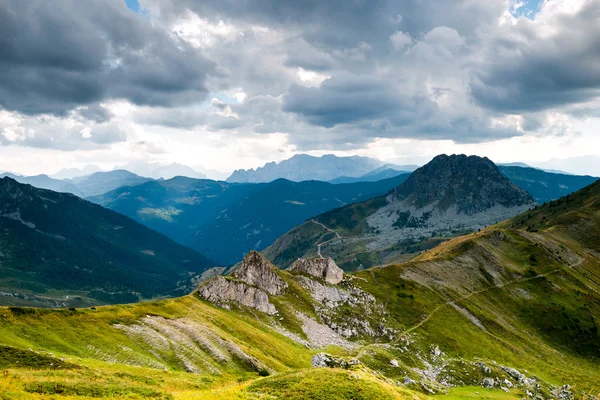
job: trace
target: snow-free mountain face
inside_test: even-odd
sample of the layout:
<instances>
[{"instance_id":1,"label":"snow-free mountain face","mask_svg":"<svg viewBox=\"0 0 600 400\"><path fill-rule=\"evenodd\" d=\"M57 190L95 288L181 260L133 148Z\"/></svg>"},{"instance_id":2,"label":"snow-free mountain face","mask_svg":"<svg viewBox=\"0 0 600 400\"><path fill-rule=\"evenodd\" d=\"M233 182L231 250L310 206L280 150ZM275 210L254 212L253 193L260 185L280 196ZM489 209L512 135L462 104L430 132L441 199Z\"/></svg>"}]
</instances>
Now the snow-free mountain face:
<instances>
[{"instance_id":1,"label":"snow-free mountain face","mask_svg":"<svg viewBox=\"0 0 600 400\"><path fill-rule=\"evenodd\" d=\"M46 175L27 176L23 176L10 173L2 173L0 178L8 177L15 180L20 183L32 185L37 188L50 190L62 193L70 193L82 197L84 195L74 183L68 180L61 180L52 178Z\"/></svg>"},{"instance_id":2,"label":"snow-free mountain face","mask_svg":"<svg viewBox=\"0 0 600 400\"><path fill-rule=\"evenodd\" d=\"M151 180L150 178L142 177L126 170L113 170L115 171L101 172L97 172L93 174L76 178L70 181L78 190L83 197L93 196L101 194L123 186L135 186Z\"/></svg>"},{"instance_id":3,"label":"snow-free mountain face","mask_svg":"<svg viewBox=\"0 0 600 400\"><path fill-rule=\"evenodd\" d=\"M599 178L587 175L575 175L546 171L539 169L528 167L511 166L501 165L499 169L501 173L514 183L531 194L535 199L540 204L560 198L583 188L595 182Z\"/></svg>"},{"instance_id":4,"label":"snow-free mountain face","mask_svg":"<svg viewBox=\"0 0 600 400\"><path fill-rule=\"evenodd\" d=\"M9 177L21 183L31 185L37 188L50 190L62 193L70 193L83 198L96 195L101 194L119 187L137 185L152 180L149 178L142 177L125 170L116 170L105 172L96 172L89 175L79 176L72 179L55 179L46 175L28 176L23 176L7 173L0 175L0 177Z\"/></svg>"},{"instance_id":5,"label":"snow-free mountain face","mask_svg":"<svg viewBox=\"0 0 600 400\"><path fill-rule=\"evenodd\" d=\"M350 274L343 273L330 258L307 258L295 261L293 267L285 270L251 251L237 270L227 276L214 276L192 293L178 298L89 309L45 310L16 307L0 307L0 365L9 372L3 384L9 395L26 398L44 398L74 394L79 398L139 398L310 399L400 400L405 399L597 399L599 377L598 358L600 351L600 184L594 184L572 195L521 214L512 219L470 235L454 238L406 263L394 264Z\"/></svg>"},{"instance_id":6,"label":"snow-free mountain face","mask_svg":"<svg viewBox=\"0 0 600 400\"><path fill-rule=\"evenodd\" d=\"M247 184L220 182L179 177L164 181L151 181L138 186L121 188L89 199L99 204L128 216L160 232L181 243L191 247L224 265L236 264L250 250L262 250L287 231L315 215L348 204L362 201L384 194L404 180L406 176L399 176L388 180L338 185L317 181L293 182L281 179L269 183Z\"/></svg>"},{"instance_id":7,"label":"snow-free mountain face","mask_svg":"<svg viewBox=\"0 0 600 400\"><path fill-rule=\"evenodd\" d=\"M330 256L346 269L360 269L389 262L432 246L453 235L476 230L511 217L532 207L536 203L531 195L508 180L489 159L472 156L456 155L439 155L429 163L413 172L405 181L387 195L337 209L318 216L287 233L264 252L269 258L280 264L287 265L299 257L314 255Z\"/></svg>"},{"instance_id":8,"label":"snow-free mountain face","mask_svg":"<svg viewBox=\"0 0 600 400\"><path fill-rule=\"evenodd\" d=\"M150 298L161 295L175 295L179 287L185 293L190 288L190 279L215 264L201 255L126 217L70 194L59 193L22 184L10 178L1 178L0 184L0 296L11 296L2 304L53 306L64 306L137 301L141 298Z\"/></svg>"},{"instance_id":9,"label":"snow-free mountain face","mask_svg":"<svg viewBox=\"0 0 600 400\"><path fill-rule=\"evenodd\" d=\"M304 154L300 154L278 163L272 162L266 164L262 167L256 169L242 170L237 170L226 180L229 182L243 182L247 183L268 182L281 178L297 182L302 181L311 180L330 181L341 176L350 177L360 177L384 165L382 161L370 158L357 156L347 157L338 157L334 155L325 155L321 157L316 157Z\"/></svg>"}]
</instances>

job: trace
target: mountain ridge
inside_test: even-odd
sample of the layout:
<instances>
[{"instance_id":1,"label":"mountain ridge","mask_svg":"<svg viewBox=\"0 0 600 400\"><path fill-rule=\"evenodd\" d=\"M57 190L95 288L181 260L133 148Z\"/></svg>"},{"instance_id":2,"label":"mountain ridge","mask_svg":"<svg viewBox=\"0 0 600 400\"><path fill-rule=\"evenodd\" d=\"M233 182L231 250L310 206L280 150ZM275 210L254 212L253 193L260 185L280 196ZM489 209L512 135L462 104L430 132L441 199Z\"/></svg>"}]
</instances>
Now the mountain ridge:
<instances>
[{"instance_id":1,"label":"mountain ridge","mask_svg":"<svg viewBox=\"0 0 600 400\"><path fill-rule=\"evenodd\" d=\"M227 182L236 183L260 183L269 182L281 178L297 182L301 181L310 180L330 181L341 176L357 177L368 173L385 164L385 163L379 160L361 156L339 157L332 154L328 154L320 157L316 157L305 154L297 154L290 158L279 162L270 162L261 167L254 169L242 170L235 170L227 180Z\"/></svg>"},{"instance_id":2,"label":"mountain ridge","mask_svg":"<svg viewBox=\"0 0 600 400\"><path fill-rule=\"evenodd\" d=\"M57 306L64 305L102 304L151 298L160 295L173 295L191 285L191 278L215 264L210 260L190 249L175 243L166 237L122 215L67 193L59 193L22 184L9 178L1 178L0 183L0 267L1 275L0 284L1 300L4 304Z\"/></svg>"},{"instance_id":3,"label":"mountain ridge","mask_svg":"<svg viewBox=\"0 0 600 400\"><path fill-rule=\"evenodd\" d=\"M318 255L331 257L346 270L354 270L407 259L418 252L432 247L451 236L479 229L513 216L526 210L534 204L534 199L525 191L509 181L489 159L459 155L448 156L442 154L414 172L402 183L386 195L326 212L293 229L278 239L264 252L270 260L280 265L289 266L297 257L308 257Z\"/></svg>"},{"instance_id":4,"label":"mountain ridge","mask_svg":"<svg viewBox=\"0 0 600 400\"><path fill-rule=\"evenodd\" d=\"M520 399L524 398L565 399L590 398L600 378L599 360L600 342L600 241L600 182L562 199L537 207L500 224L449 240L407 262L338 276L332 283L324 279L320 269L278 270L256 252L248 255L243 269L228 276L214 278L189 295L180 298L134 304L72 310L45 310L0 307L0 362L14 377L6 386L8 393L46 396L58 393L108 397L118 395L132 397L253 399L263 397L300 399L309 398L397 399L482 398ZM88 369L93 369L93 383L89 380ZM307 259L309 263L319 264L321 259Z\"/></svg>"},{"instance_id":5,"label":"mountain ridge","mask_svg":"<svg viewBox=\"0 0 600 400\"><path fill-rule=\"evenodd\" d=\"M341 205L373 197L385 193L402 182L405 176L398 176L387 180L337 185L319 181L293 182L283 179L257 184L221 182L180 177L164 181L152 181L138 186L121 188L89 199L101 205L121 213L158 231L183 244L191 247L222 264L229 265L236 263L250 250L262 250L285 232L314 215Z\"/></svg>"}]
</instances>

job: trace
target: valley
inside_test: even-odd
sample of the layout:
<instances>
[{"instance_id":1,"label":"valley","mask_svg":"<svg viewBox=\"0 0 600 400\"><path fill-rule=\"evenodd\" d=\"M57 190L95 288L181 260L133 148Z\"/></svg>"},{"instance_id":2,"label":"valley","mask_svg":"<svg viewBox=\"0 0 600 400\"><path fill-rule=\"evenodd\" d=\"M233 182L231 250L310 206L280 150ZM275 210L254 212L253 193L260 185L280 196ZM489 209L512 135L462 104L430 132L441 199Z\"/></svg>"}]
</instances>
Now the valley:
<instances>
[{"instance_id":1,"label":"valley","mask_svg":"<svg viewBox=\"0 0 600 400\"><path fill-rule=\"evenodd\" d=\"M289 398L347 395L351 398L418 398L486 395L501 398L578 398L594 393L600 380L598 322L600 311L600 243L595 240L600 222L600 184L596 183L566 198L537 207L502 223L445 242L406 262L345 275L328 259L310 259L287 270L279 270L256 252L250 253L232 275L212 278L186 297L144 303L69 310L54 309L0 308L0 331L4 357L0 363L5 368L4 393L34 398L41 395L66 394L168 398ZM27 357L12 357L26 350ZM30 365L25 370L15 361Z\"/></svg>"}]
</instances>

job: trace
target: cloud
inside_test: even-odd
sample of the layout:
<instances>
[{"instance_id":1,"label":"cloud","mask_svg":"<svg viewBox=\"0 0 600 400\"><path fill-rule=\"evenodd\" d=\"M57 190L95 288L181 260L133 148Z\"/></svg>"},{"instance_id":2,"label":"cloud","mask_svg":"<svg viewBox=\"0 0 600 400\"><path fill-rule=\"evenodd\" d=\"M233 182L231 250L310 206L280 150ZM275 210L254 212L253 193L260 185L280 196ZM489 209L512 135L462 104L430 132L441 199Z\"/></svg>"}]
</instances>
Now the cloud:
<instances>
[{"instance_id":1,"label":"cloud","mask_svg":"<svg viewBox=\"0 0 600 400\"><path fill-rule=\"evenodd\" d=\"M91 104L107 99L125 99L136 104L171 106L201 100L207 93L205 82L214 67L199 51L137 14L127 9L123 1L115 0L82 2L74 0L61 0L53 2L38 0L25 1L6 0L0 9L0 107L25 114L51 114L64 116L77 106Z\"/></svg>"},{"instance_id":2,"label":"cloud","mask_svg":"<svg viewBox=\"0 0 600 400\"><path fill-rule=\"evenodd\" d=\"M424 114L434 111L435 105L424 98L404 94L400 86L392 81L370 76L360 76L348 74L338 74L326 80L317 88L304 87L296 85L292 86L284 101L283 110L300 115L311 124L330 128L337 125L372 120L386 120L393 123L402 124L414 121L418 114Z\"/></svg>"},{"instance_id":3,"label":"cloud","mask_svg":"<svg viewBox=\"0 0 600 400\"><path fill-rule=\"evenodd\" d=\"M99 104L91 104L93 105L84 106L77 109L75 115L81 118L85 121L91 121L99 123L107 122L113 117L113 113L105 107Z\"/></svg>"},{"instance_id":4,"label":"cloud","mask_svg":"<svg viewBox=\"0 0 600 400\"><path fill-rule=\"evenodd\" d=\"M122 0L91 1L59 0L52 2L6 0L0 12L0 110L6 118L0 120L0 144L69 150L121 149L123 154L162 154L190 149L189 140L206 139L210 146L276 137L279 143L285 142L287 151L347 151L367 148L378 140L414 140L477 144L519 137L531 139L577 135L577 122L595 115L600 94L600 29L597 23L600 5L594 0L544 1L534 15L515 17L514 1L380 0L364 1L320 0L202 0L143 0L141 14L126 8ZM136 136L141 131L153 132L154 137Z\"/></svg>"},{"instance_id":5,"label":"cloud","mask_svg":"<svg viewBox=\"0 0 600 400\"><path fill-rule=\"evenodd\" d=\"M470 90L474 98L484 107L508 113L516 113L545 110L570 104L586 102L600 96L600 26L598 22L600 15L600 2L590 0L569 2L544 2L535 19L519 18L512 24L507 24L494 36L490 38L483 60L474 71L473 78L470 84Z\"/></svg>"},{"instance_id":6,"label":"cloud","mask_svg":"<svg viewBox=\"0 0 600 400\"><path fill-rule=\"evenodd\" d=\"M34 117L24 117L16 113L0 110L0 145L14 145L71 151L85 149L89 150L101 148L115 143L126 142L128 135L128 125L116 120L100 123L83 122L74 118L61 118L50 115L45 115Z\"/></svg>"}]
</instances>

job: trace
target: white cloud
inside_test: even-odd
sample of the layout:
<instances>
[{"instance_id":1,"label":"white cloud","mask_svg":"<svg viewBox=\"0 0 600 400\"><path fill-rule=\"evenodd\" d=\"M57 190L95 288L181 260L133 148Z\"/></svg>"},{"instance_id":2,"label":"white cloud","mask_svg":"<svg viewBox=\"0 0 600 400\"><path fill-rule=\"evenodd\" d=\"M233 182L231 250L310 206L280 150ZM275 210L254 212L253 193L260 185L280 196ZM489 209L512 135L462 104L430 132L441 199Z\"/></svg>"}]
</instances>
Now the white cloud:
<instances>
[{"instance_id":1,"label":"white cloud","mask_svg":"<svg viewBox=\"0 0 600 400\"><path fill-rule=\"evenodd\" d=\"M144 0L145 17L126 14L121 0L109 0L106 14L130 24L116 24L108 18L96 18L89 36L77 35L70 54L62 54L60 46L42 46L44 35L27 35L24 48L34 60L48 55L80 64L105 60L120 74L102 90L78 75L54 77L52 68L38 65L36 87L44 96L22 97L22 109L8 110L0 95L0 170L19 164L15 158L28 151L40 158L38 173L54 162L67 166L123 164L132 159L198 164L198 158L208 167L225 170L258 166L269 160L286 158L296 152L376 155L386 159L423 160L437 152L470 152L508 161L581 156L600 151L594 136L599 129L600 86L597 13L600 8L596 0L543 1L533 19L517 16L525 7L518 1L387 1L353 2L340 9L337 2L325 0L307 5L283 0L275 7L259 7L270 2L237 2L233 0L177 1ZM65 1L61 21L91 20L90 12L76 2ZM17 74L5 77L4 91L26 83ZM109 49L121 43L129 50L126 57L112 57ZM19 30L9 31L11 24L3 24L0 33L26 38ZM84 90L76 93L63 90L76 84ZM52 89L57 82L73 83ZM37 166L22 166L32 172ZM66 31L77 25L65 24Z\"/></svg>"}]
</instances>

